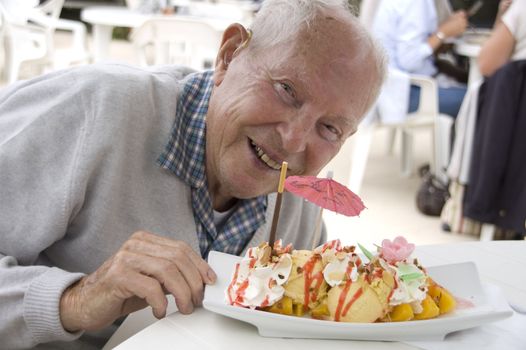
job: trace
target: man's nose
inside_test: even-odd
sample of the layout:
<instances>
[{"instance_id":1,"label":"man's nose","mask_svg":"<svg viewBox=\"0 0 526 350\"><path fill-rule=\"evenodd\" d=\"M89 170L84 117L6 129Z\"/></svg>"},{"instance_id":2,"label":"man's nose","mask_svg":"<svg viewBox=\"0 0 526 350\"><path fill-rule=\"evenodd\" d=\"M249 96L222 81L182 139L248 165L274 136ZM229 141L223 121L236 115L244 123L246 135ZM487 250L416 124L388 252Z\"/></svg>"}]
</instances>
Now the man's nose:
<instances>
[{"instance_id":1,"label":"man's nose","mask_svg":"<svg viewBox=\"0 0 526 350\"><path fill-rule=\"evenodd\" d=\"M309 121L308 118L294 118L293 120L289 120L281 122L277 126L277 130L281 138L282 146L284 150L290 153L296 153L303 152L308 144L311 131L313 128L312 122Z\"/></svg>"}]
</instances>

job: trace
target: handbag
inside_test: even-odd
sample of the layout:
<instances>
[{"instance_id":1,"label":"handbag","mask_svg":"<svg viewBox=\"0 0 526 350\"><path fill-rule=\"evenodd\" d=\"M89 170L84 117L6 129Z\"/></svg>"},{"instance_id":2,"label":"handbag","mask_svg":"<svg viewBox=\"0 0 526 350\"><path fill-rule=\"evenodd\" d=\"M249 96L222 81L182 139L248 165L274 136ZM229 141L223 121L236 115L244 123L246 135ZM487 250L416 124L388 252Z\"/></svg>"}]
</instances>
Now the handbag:
<instances>
[{"instance_id":1,"label":"handbag","mask_svg":"<svg viewBox=\"0 0 526 350\"><path fill-rule=\"evenodd\" d=\"M443 184L434 176L429 172L423 175L423 181L416 195L416 206L421 213L431 216L440 216L443 207L449 197L449 193L446 185Z\"/></svg>"}]
</instances>

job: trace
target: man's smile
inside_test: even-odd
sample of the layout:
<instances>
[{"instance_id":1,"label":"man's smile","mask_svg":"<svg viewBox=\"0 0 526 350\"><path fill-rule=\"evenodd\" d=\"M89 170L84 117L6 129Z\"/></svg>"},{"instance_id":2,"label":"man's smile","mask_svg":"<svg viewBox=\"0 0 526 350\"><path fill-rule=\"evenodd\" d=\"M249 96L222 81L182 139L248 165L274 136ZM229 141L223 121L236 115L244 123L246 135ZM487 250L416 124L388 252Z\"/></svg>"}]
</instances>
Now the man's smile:
<instances>
[{"instance_id":1,"label":"man's smile","mask_svg":"<svg viewBox=\"0 0 526 350\"><path fill-rule=\"evenodd\" d=\"M265 164L269 167L274 170L280 170L281 168L281 162L277 161L273 159L267 154L263 151L263 149L256 144L252 139L249 139L251 145L258 158Z\"/></svg>"}]
</instances>

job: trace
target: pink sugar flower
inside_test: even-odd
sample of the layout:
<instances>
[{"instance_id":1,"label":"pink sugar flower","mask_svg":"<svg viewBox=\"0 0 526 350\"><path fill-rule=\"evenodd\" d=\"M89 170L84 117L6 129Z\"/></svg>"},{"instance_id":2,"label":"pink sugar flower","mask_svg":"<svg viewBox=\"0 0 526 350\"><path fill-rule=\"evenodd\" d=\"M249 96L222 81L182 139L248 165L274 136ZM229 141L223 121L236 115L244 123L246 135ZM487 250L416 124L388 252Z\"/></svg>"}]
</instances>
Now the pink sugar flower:
<instances>
[{"instance_id":1,"label":"pink sugar flower","mask_svg":"<svg viewBox=\"0 0 526 350\"><path fill-rule=\"evenodd\" d=\"M386 238L382 242L382 246L380 249L380 256L385 259L388 263L393 264L397 262L402 261L409 257L413 251L415 247L415 245L407 242L405 238L401 236L397 236L392 242Z\"/></svg>"}]
</instances>

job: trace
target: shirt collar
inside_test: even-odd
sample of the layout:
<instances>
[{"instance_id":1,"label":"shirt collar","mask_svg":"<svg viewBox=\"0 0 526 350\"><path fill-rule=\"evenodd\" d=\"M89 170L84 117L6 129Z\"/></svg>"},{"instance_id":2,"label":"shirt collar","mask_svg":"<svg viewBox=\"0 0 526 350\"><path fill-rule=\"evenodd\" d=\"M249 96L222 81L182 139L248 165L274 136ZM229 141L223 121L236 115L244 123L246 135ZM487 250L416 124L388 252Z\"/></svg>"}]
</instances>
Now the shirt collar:
<instances>
[{"instance_id":1,"label":"shirt collar","mask_svg":"<svg viewBox=\"0 0 526 350\"><path fill-rule=\"evenodd\" d=\"M190 76L184 87L177 105L176 116L170 139L163 153L159 156L158 161L160 166L173 172L186 183L190 186L196 188L200 188L206 185L205 160L206 130L206 117L209 101L213 86L213 71L204 71L206 72L195 73Z\"/></svg>"}]
</instances>

